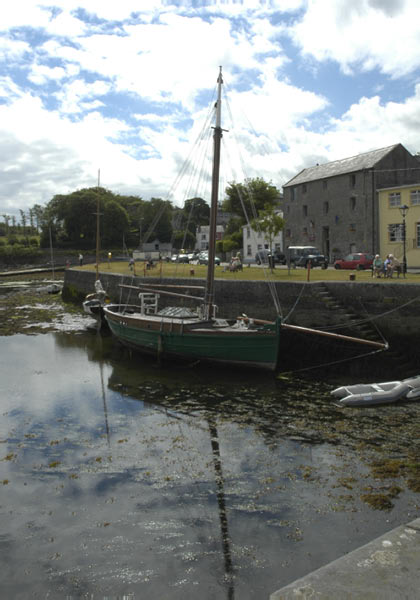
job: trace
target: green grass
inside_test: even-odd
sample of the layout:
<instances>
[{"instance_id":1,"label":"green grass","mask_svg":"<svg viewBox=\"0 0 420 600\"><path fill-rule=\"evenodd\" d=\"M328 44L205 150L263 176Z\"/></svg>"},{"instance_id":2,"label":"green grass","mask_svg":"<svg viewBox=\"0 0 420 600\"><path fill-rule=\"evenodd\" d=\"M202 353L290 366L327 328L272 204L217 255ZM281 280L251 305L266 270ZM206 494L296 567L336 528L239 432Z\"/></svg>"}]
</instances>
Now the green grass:
<instances>
[{"instance_id":1,"label":"green grass","mask_svg":"<svg viewBox=\"0 0 420 600\"><path fill-rule=\"evenodd\" d=\"M406 278L400 277L386 278L372 278L370 271L358 271L329 269L325 270L318 268L311 269L309 275L307 270L302 268L290 269L283 267L276 267L271 273L269 269L252 266L244 266L243 271L235 272L225 271L223 266L216 266L215 277L219 279L238 280L263 280L268 279L276 281L294 281L298 282L307 281L349 281L351 274L355 276L355 282L378 283L384 285L391 283L420 283L420 274L414 273L407 273ZM144 262L136 262L135 271L136 276L172 278L206 278L207 266L203 265L162 263L149 270L145 269ZM109 263L105 262L99 264L99 271L106 273L116 273L129 276L133 274L126 262L117 261ZM95 271L95 264L78 267L89 271Z\"/></svg>"}]
</instances>

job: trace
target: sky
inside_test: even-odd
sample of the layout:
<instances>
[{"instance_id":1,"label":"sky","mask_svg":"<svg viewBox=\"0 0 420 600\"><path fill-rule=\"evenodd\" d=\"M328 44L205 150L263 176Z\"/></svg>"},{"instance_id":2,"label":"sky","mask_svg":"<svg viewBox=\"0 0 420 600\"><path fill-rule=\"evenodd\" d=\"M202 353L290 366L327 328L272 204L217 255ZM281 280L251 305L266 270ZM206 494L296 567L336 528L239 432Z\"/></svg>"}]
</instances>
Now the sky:
<instances>
[{"instance_id":1,"label":"sky","mask_svg":"<svg viewBox=\"0 0 420 600\"><path fill-rule=\"evenodd\" d=\"M417 0L118 0L2 0L0 10L0 215L18 215L37 204L45 205L54 196L99 184L115 193L168 199L182 207L182 195L170 192L213 103L219 66L223 66L223 81L236 132L226 127L223 140L236 139L242 172L234 171L235 180L242 181L244 177L262 177L279 188L304 168L402 142L412 154L420 150L420 6Z\"/></svg>"}]
</instances>

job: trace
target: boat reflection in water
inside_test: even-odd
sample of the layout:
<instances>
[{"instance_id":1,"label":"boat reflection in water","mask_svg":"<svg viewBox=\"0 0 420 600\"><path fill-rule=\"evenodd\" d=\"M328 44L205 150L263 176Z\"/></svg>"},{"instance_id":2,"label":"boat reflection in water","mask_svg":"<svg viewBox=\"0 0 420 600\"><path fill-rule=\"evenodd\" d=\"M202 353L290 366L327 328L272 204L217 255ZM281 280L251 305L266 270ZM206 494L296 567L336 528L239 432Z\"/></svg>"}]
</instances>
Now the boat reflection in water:
<instances>
[{"instance_id":1,"label":"boat reflection in water","mask_svg":"<svg viewBox=\"0 0 420 600\"><path fill-rule=\"evenodd\" d=\"M343 409L333 406L329 397L330 384L295 379L277 380L259 373L231 373L212 369L156 368L153 362L140 361L113 344L111 338L92 330L31 336L0 337L0 373L2 405L0 470L1 504L0 584L3 597L137 597L143 600L198 598L267 598L273 591L405 521L419 497L407 488L392 500L395 508L384 515L359 501L365 487L378 485L368 471L369 459L382 460L388 455L403 460L407 457L401 439L414 439L420 423L417 404L398 407L400 420L392 422L392 404L369 416L364 409L346 418ZM351 478L352 491L342 487ZM377 446L376 440L386 438L386 445Z\"/></svg>"}]
</instances>

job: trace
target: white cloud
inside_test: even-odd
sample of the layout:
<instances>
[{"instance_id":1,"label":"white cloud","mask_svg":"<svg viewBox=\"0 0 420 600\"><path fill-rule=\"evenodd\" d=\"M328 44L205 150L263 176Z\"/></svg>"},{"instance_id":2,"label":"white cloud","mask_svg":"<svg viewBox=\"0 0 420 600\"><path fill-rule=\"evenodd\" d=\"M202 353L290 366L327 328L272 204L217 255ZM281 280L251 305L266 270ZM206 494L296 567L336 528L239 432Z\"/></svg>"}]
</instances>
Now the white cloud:
<instances>
[{"instance_id":1,"label":"white cloud","mask_svg":"<svg viewBox=\"0 0 420 600\"><path fill-rule=\"evenodd\" d=\"M106 94L111 88L111 84L104 81L96 81L92 83L87 83L81 79L77 79L68 84L63 86L59 92L55 94L60 103L60 112L65 113L77 113L81 112L89 106L90 110L94 105L99 106L104 104L101 101L92 99Z\"/></svg>"},{"instance_id":2,"label":"white cloud","mask_svg":"<svg viewBox=\"0 0 420 600\"><path fill-rule=\"evenodd\" d=\"M34 83L38 85L43 85L49 80L53 80L58 81L62 79L67 75L67 71L61 67L53 67L53 68L43 65L35 65L32 69L31 73L28 75L28 79Z\"/></svg>"},{"instance_id":3,"label":"white cloud","mask_svg":"<svg viewBox=\"0 0 420 600\"><path fill-rule=\"evenodd\" d=\"M0 54L5 60L15 62L15 61L19 62L30 49L30 45L26 42L21 41L7 38L0 38Z\"/></svg>"},{"instance_id":4,"label":"white cloud","mask_svg":"<svg viewBox=\"0 0 420 600\"><path fill-rule=\"evenodd\" d=\"M6 31L0 42L0 51L7 61L0 64L0 124L2 169L0 192L0 214L47 201L55 194L94 184L100 167L104 185L122 193L135 193L144 197L165 196L203 123L207 108L203 108L216 84L218 65L222 64L244 163L253 169L244 175L262 176L280 186L306 166L401 142L414 152L417 148L420 108L419 89L412 93L420 51L417 29L417 3L411 0L290 0L210 2L193 9L191 3L127 0L117 3L106 0L22 0L16 4L0 3L0 28ZM383 97L392 98L385 77L376 85L373 99L362 89L359 100L345 106L342 116L328 121L327 112L336 101L330 85L318 88L316 79L306 86L305 75L309 57L314 70L325 61L336 61L356 82L358 72L376 68L395 78L405 74L408 89L396 102L384 102ZM288 33L304 52L305 64L283 42ZM233 128L223 139L233 138ZM259 133L251 140L252 127ZM322 131L315 123L322 122Z\"/></svg>"},{"instance_id":5,"label":"white cloud","mask_svg":"<svg viewBox=\"0 0 420 600\"><path fill-rule=\"evenodd\" d=\"M402 141L408 150L414 153L419 150L418 132L420 127L420 84L417 84L414 95L399 103L395 102L381 103L379 96L371 98L363 98L356 104L352 105L340 120L334 119L332 123L334 128L330 135L333 150L336 154L345 139L352 150L348 156L376 148L384 147Z\"/></svg>"},{"instance_id":6,"label":"white cloud","mask_svg":"<svg viewBox=\"0 0 420 600\"><path fill-rule=\"evenodd\" d=\"M393 77L399 77L412 72L419 67L420 41L418 22L419 14L418 0L351 0L309 0L308 8L303 17L290 32L294 40L301 48L303 53L321 61L331 60L339 63L344 73L350 74L359 69L367 71L377 68L384 73Z\"/></svg>"}]
</instances>

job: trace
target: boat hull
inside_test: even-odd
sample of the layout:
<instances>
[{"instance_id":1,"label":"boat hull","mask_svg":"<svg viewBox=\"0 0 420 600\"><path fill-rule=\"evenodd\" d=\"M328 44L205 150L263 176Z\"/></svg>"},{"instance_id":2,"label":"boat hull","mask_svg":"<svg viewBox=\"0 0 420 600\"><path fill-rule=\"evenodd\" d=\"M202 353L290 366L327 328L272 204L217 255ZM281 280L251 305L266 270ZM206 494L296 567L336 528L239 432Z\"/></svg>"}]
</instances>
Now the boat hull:
<instances>
[{"instance_id":1,"label":"boat hull","mask_svg":"<svg viewBox=\"0 0 420 600\"><path fill-rule=\"evenodd\" d=\"M277 322L252 329L214 326L211 322L200 322L197 318L188 320L146 315L142 317L117 311L113 306L104 308L105 317L113 335L125 345L143 353L151 354L161 358L171 358L218 363L226 365L275 370L277 365L279 338L279 326Z\"/></svg>"}]
</instances>

